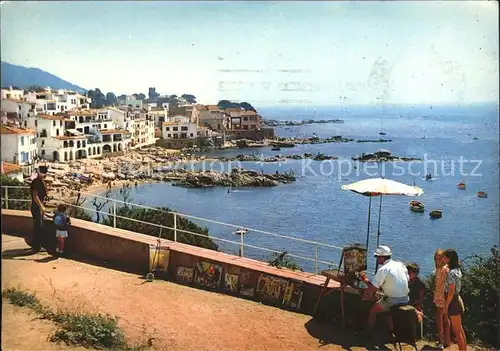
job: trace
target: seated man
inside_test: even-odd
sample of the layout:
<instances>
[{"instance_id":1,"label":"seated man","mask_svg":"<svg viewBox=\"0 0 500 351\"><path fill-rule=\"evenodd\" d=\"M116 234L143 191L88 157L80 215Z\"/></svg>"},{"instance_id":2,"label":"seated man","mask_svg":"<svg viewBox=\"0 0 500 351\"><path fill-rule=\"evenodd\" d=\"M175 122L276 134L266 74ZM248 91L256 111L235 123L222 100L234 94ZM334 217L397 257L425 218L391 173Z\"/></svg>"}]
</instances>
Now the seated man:
<instances>
[{"instance_id":1,"label":"seated man","mask_svg":"<svg viewBox=\"0 0 500 351\"><path fill-rule=\"evenodd\" d=\"M392 306L408 303L409 299L408 295L409 291L409 276L405 264L391 259L392 253L390 247L381 245L377 249L374 255L376 257L379 268L371 282L368 279L365 274L361 274L361 280L367 284L369 289L382 289L384 294L383 297L372 306L368 321L368 331L370 334L376 320L376 315L381 312L389 311ZM389 318L389 327L392 333L394 329L392 318Z\"/></svg>"}]
</instances>

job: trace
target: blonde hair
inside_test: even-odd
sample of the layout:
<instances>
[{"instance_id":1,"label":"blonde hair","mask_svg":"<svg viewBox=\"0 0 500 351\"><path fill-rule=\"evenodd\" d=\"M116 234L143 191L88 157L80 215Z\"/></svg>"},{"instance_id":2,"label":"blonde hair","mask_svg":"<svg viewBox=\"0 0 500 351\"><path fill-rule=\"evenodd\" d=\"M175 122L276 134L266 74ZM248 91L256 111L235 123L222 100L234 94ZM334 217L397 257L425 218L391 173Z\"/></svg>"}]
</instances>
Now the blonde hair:
<instances>
[{"instance_id":1,"label":"blonde hair","mask_svg":"<svg viewBox=\"0 0 500 351\"><path fill-rule=\"evenodd\" d=\"M435 251L434 258L437 256L443 257L445 250L443 249L438 249ZM438 263L435 259L435 268L438 269L444 266L444 262L442 260Z\"/></svg>"}]
</instances>

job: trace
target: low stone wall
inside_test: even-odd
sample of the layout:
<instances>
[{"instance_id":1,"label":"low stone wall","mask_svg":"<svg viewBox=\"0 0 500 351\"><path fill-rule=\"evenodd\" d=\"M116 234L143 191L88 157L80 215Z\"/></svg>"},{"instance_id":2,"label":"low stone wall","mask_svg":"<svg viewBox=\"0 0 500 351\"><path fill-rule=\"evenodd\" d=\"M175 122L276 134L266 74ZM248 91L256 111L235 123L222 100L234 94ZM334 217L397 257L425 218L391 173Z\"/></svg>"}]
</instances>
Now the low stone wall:
<instances>
[{"instance_id":1,"label":"low stone wall","mask_svg":"<svg viewBox=\"0 0 500 351\"><path fill-rule=\"evenodd\" d=\"M162 270L155 273L156 276L194 287L216 291L269 304L307 314L312 314L322 285L326 281L324 277L305 272L293 271L269 266L267 263L162 239L160 250L156 250L157 239L153 237L77 219L73 219L66 245L66 250L71 258L91 258L100 264L144 275L152 265L150 261L155 260L154 266L159 266ZM20 236L25 236L32 232L31 214L26 211L2 210L2 227L3 233ZM340 315L338 283L331 281L329 285L333 292L322 299L317 316L330 320ZM347 309L359 316L359 296L355 294L347 294L346 298L352 307ZM47 220L48 228L51 223Z\"/></svg>"}]
</instances>

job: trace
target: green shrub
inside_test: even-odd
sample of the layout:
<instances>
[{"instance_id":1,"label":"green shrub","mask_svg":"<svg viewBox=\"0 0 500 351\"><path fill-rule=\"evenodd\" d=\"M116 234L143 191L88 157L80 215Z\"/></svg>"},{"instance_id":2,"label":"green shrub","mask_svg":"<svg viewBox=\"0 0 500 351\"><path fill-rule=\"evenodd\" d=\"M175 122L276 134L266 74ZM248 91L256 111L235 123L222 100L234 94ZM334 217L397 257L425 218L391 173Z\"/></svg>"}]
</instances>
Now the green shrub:
<instances>
[{"instance_id":1,"label":"green shrub","mask_svg":"<svg viewBox=\"0 0 500 351\"><path fill-rule=\"evenodd\" d=\"M53 320L60 325L61 329L55 332L51 337L51 341L56 342L63 342L69 345L77 345L89 348L109 348L114 349L126 347L126 343L125 338L122 332L118 327L118 319L107 315L77 315L66 313L60 313L55 315Z\"/></svg>"},{"instance_id":2,"label":"green shrub","mask_svg":"<svg viewBox=\"0 0 500 351\"><path fill-rule=\"evenodd\" d=\"M132 347L128 345L122 331L118 326L118 319L109 315L93 314L74 314L66 312L60 312L54 313L40 303L39 299L34 294L14 288L7 288L2 292L2 296L8 300L14 305L21 307L27 307L39 314L41 318L47 319L56 323L60 328L51 336L50 340L54 342L63 342L68 345L81 346L88 348L124 350L140 349L144 347Z\"/></svg>"},{"instance_id":3,"label":"green shrub","mask_svg":"<svg viewBox=\"0 0 500 351\"><path fill-rule=\"evenodd\" d=\"M462 270L463 274L461 296L464 302L466 311L463 316L463 325L468 338L468 342L473 342L500 349L500 345L498 337L499 333L499 288L500 284L499 271L499 252L496 246L491 249L490 255L483 256L475 255L462 260ZM435 338L435 325L434 320L435 312L432 293L434 289L434 274L427 277L429 289L426 293L424 302L425 326L429 338Z\"/></svg>"},{"instance_id":4,"label":"green shrub","mask_svg":"<svg viewBox=\"0 0 500 351\"><path fill-rule=\"evenodd\" d=\"M292 270L296 270L303 271L303 269L292 259L286 256L288 252L284 251L286 252L278 253L272 253L271 257L268 261L268 265L278 268L287 268Z\"/></svg>"},{"instance_id":5,"label":"green shrub","mask_svg":"<svg viewBox=\"0 0 500 351\"><path fill-rule=\"evenodd\" d=\"M23 307L27 307L31 309L38 309L41 305L39 300L33 293L25 292L15 288L6 288L2 293L3 298L6 298L12 304L16 306Z\"/></svg>"},{"instance_id":6,"label":"green shrub","mask_svg":"<svg viewBox=\"0 0 500 351\"><path fill-rule=\"evenodd\" d=\"M28 210L30 207L30 202L18 201L13 201L13 199L19 199L30 200L30 193L29 188L19 189L21 188L8 188L8 200L9 198L8 207L9 209L22 210ZM26 186L26 184L2 174L0 180L2 187L1 192L1 196L4 200L6 189L2 186ZM6 204L5 201L2 201L2 208L6 208Z\"/></svg>"},{"instance_id":7,"label":"green shrub","mask_svg":"<svg viewBox=\"0 0 500 351\"><path fill-rule=\"evenodd\" d=\"M116 209L117 218L115 227L157 237L158 237L160 232L160 227L154 225L143 223L133 221L135 220L143 221L172 228L174 227L174 216L171 209L164 207L158 209L158 210L138 208L134 208L128 205ZM202 227L187 219L177 215L177 241L183 243L213 250L218 250L218 245L209 237L208 228ZM162 228L162 238L174 240L174 233L173 229ZM113 226L113 215L111 209L108 216L103 221L104 225ZM197 235L182 232L181 230L201 234ZM126 219L117 216L126 217Z\"/></svg>"}]
</instances>

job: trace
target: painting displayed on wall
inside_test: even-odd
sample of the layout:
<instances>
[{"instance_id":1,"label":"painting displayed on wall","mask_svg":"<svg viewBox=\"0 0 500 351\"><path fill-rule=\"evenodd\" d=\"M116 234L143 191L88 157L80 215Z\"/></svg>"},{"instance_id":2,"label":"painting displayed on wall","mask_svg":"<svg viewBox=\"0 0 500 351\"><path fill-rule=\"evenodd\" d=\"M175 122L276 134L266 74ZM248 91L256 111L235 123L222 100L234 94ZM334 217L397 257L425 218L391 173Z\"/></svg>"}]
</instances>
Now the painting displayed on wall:
<instances>
[{"instance_id":1,"label":"painting displayed on wall","mask_svg":"<svg viewBox=\"0 0 500 351\"><path fill-rule=\"evenodd\" d=\"M287 280L274 277L262 274L258 281L256 293L264 300L267 300L273 302L281 302L286 289L287 284Z\"/></svg>"},{"instance_id":2,"label":"painting displayed on wall","mask_svg":"<svg viewBox=\"0 0 500 351\"><path fill-rule=\"evenodd\" d=\"M202 286L209 288L219 288L221 284L222 272L222 267L219 265L203 261L199 261L196 266L195 277L195 283Z\"/></svg>"},{"instance_id":3,"label":"painting displayed on wall","mask_svg":"<svg viewBox=\"0 0 500 351\"><path fill-rule=\"evenodd\" d=\"M239 276L236 274L234 274L226 273L225 276L224 290L225 290L231 293L237 293L238 291L238 286Z\"/></svg>"},{"instance_id":4,"label":"painting displayed on wall","mask_svg":"<svg viewBox=\"0 0 500 351\"><path fill-rule=\"evenodd\" d=\"M240 295L247 297L253 297L255 293L255 285L253 281L252 280L252 276L251 272L245 271L247 272L241 272L239 278L239 291Z\"/></svg>"},{"instance_id":5,"label":"painting displayed on wall","mask_svg":"<svg viewBox=\"0 0 500 351\"><path fill-rule=\"evenodd\" d=\"M163 271L168 271L169 257L170 252L168 247L164 246L150 245L149 252L149 272L156 270Z\"/></svg>"},{"instance_id":6,"label":"painting displayed on wall","mask_svg":"<svg viewBox=\"0 0 500 351\"><path fill-rule=\"evenodd\" d=\"M283 298L283 305L297 310L300 309L301 304L304 292L302 284L298 282L288 281Z\"/></svg>"},{"instance_id":7,"label":"painting displayed on wall","mask_svg":"<svg viewBox=\"0 0 500 351\"><path fill-rule=\"evenodd\" d=\"M178 266L177 269L176 276L176 280L181 283L184 284L188 285L192 283L193 282L194 268L190 268L181 266Z\"/></svg>"}]
</instances>

